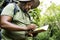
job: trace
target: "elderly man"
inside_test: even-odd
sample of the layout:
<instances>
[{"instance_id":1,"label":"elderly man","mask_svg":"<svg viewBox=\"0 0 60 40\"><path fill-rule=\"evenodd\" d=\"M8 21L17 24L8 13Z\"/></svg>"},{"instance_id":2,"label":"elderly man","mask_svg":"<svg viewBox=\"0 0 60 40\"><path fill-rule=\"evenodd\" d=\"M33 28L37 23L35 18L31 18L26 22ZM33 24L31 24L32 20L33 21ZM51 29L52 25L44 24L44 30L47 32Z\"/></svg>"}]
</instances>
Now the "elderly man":
<instances>
[{"instance_id":1,"label":"elderly man","mask_svg":"<svg viewBox=\"0 0 60 40\"><path fill-rule=\"evenodd\" d=\"M29 17L29 14L27 12L31 9L36 8L39 4L40 3L39 0L14 0L14 2L19 2L17 4L13 3L9 3L3 10L1 14L1 29L2 27L1 31L2 35L2 40L25 40L29 37L26 35L28 35L32 36L33 34L34 36L34 33L30 33L32 34L32 35L30 35L31 34L28 32L32 30L33 31L36 27L36 25L35 24L31 24L31 22L29 21L31 21ZM14 12L15 6L17 7L18 11ZM14 13L15 13L15 14L14 15Z\"/></svg>"}]
</instances>

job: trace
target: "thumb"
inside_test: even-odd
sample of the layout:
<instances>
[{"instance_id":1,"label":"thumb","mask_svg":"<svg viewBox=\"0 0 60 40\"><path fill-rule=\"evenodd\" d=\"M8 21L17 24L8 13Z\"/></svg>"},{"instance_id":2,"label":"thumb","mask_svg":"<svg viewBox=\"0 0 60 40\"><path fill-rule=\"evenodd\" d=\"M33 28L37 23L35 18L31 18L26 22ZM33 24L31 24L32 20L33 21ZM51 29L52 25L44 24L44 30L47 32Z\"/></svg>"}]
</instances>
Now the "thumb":
<instances>
[{"instance_id":1,"label":"thumb","mask_svg":"<svg viewBox=\"0 0 60 40\"><path fill-rule=\"evenodd\" d=\"M32 37L34 35L31 33L28 34Z\"/></svg>"}]
</instances>

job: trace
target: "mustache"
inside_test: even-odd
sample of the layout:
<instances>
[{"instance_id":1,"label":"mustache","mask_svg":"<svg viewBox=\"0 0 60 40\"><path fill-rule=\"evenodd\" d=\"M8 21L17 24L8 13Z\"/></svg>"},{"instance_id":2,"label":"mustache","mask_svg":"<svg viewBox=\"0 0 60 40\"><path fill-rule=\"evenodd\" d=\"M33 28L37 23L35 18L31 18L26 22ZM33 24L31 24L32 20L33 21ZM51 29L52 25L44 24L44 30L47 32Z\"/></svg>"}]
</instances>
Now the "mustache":
<instances>
[{"instance_id":1,"label":"mustache","mask_svg":"<svg viewBox=\"0 0 60 40\"><path fill-rule=\"evenodd\" d=\"M24 9L23 12L27 13L27 11L28 10Z\"/></svg>"},{"instance_id":2,"label":"mustache","mask_svg":"<svg viewBox=\"0 0 60 40\"><path fill-rule=\"evenodd\" d=\"M27 13L29 10L30 9L23 9L23 12Z\"/></svg>"}]
</instances>

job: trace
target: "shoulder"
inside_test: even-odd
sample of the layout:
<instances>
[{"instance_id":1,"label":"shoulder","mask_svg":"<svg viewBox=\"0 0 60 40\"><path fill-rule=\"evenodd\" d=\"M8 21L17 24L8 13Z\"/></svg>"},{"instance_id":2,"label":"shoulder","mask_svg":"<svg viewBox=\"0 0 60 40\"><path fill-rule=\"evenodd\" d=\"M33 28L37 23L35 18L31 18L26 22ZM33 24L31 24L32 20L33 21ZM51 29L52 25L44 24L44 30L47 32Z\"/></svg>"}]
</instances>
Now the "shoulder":
<instances>
[{"instance_id":1,"label":"shoulder","mask_svg":"<svg viewBox=\"0 0 60 40\"><path fill-rule=\"evenodd\" d=\"M12 16L13 17L14 5L14 3L9 3L3 10L1 14L1 15L5 15Z\"/></svg>"},{"instance_id":2,"label":"shoulder","mask_svg":"<svg viewBox=\"0 0 60 40\"><path fill-rule=\"evenodd\" d=\"M14 3L9 3L8 6L7 4L3 10L4 11L9 11L14 10Z\"/></svg>"},{"instance_id":3,"label":"shoulder","mask_svg":"<svg viewBox=\"0 0 60 40\"><path fill-rule=\"evenodd\" d=\"M14 3L10 3L5 7L11 8L9 7L13 8L14 7Z\"/></svg>"}]
</instances>

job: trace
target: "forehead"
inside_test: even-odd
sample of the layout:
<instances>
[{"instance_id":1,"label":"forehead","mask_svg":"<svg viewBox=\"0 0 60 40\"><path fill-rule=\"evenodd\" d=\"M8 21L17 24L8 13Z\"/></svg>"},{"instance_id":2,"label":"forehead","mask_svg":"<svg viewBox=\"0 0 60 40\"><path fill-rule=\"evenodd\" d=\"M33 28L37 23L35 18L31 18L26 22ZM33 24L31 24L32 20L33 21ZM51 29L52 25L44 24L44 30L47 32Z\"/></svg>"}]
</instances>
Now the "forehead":
<instances>
[{"instance_id":1,"label":"forehead","mask_svg":"<svg viewBox=\"0 0 60 40\"><path fill-rule=\"evenodd\" d=\"M33 2L29 1L31 2L27 2L27 4L33 4Z\"/></svg>"},{"instance_id":2,"label":"forehead","mask_svg":"<svg viewBox=\"0 0 60 40\"><path fill-rule=\"evenodd\" d=\"M26 3L27 4L33 5L35 3L31 1Z\"/></svg>"},{"instance_id":3,"label":"forehead","mask_svg":"<svg viewBox=\"0 0 60 40\"><path fill-rule=\"evenodd\" d=\"M33 2L31 1L25 2L24 0L22 3L22 1L19 3L26 4L33 4Z\"/></svg>"}]
</instances>

